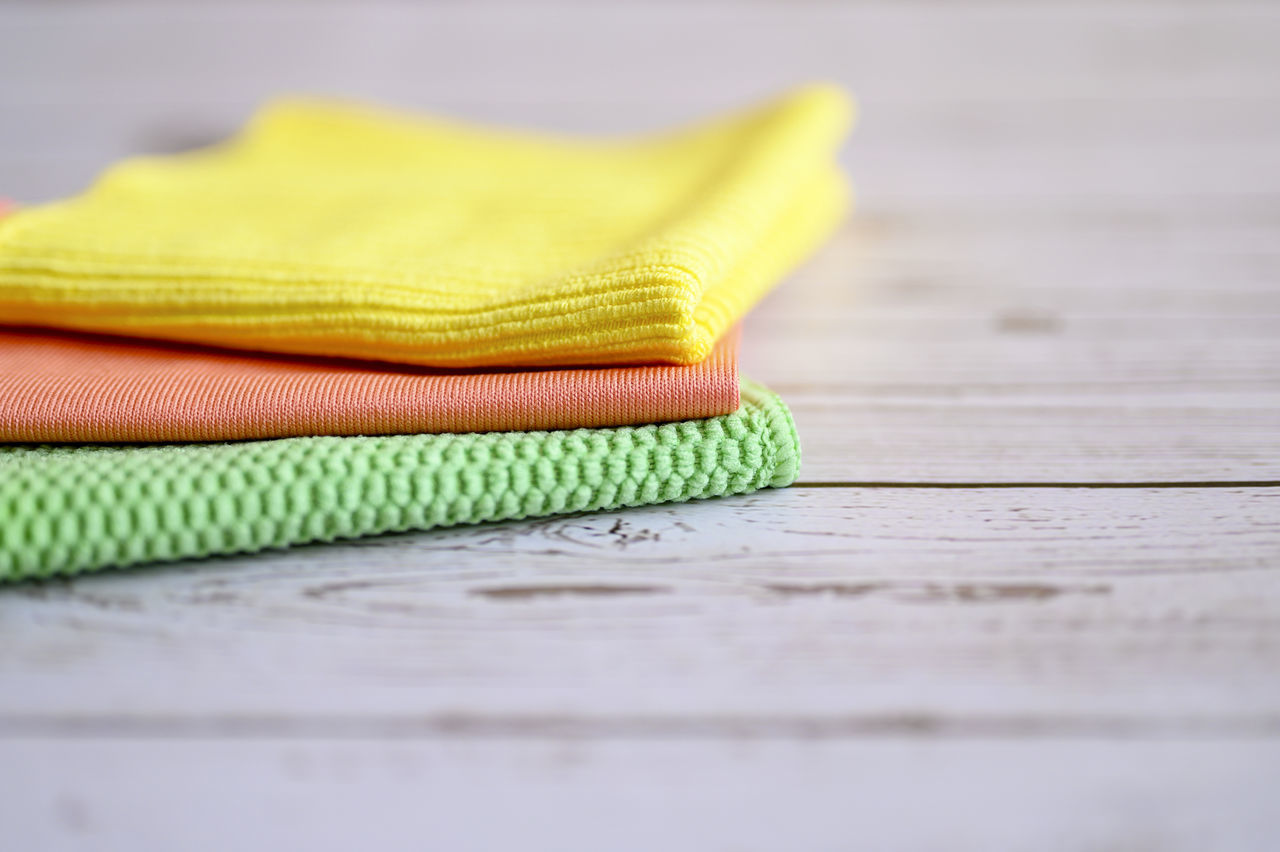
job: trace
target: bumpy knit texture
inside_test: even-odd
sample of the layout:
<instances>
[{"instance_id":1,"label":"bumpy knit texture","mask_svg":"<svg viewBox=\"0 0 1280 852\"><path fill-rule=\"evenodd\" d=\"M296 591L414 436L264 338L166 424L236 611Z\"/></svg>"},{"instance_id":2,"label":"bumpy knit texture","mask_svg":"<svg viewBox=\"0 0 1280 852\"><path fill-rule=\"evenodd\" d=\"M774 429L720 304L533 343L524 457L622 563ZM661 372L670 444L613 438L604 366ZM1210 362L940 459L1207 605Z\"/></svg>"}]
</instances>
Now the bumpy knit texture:
<instances>
[{"instance_id":1,"label":"bumpy knit texture","mask_svg":"<svg viewBox=\"0 0 1280 852\"><path fill-rule=\"evenodd\" d=\"M672 424L563 431L343 438L316 437L230 443L122 447L102 445L0 447L0 581L60 575L178 558L234 553L380 533L720 496L791 484L799 468L799 445L789 411L770 390L743 380L743 407L731 415Z\"/></svg>"},{"instance_id":2,"label":"bumpy knit texture","mask_svg":"<svg viewBox=\"0 0 1280 852\"><path fill-rule=\"evenodd\" d=\"M364 435L578 428L678 421L731 413L739 407L736 328L716 346L711 356L700 364L482 372L452 372L415 367L259 354L40 330L0 328L0 442L205 441L323 435Z\"/></svg>"},{"instance_id":3,"label":"bumpy knit texture","mask_svg":"<svg viewBox=\"0 0 1280 852\"><path fill-rule=\"evenodd\" d=\"M112 168L81 198L19 210L0 222L0 315L4 321L279 352L363 358L443 367L697 363L758 299L830 232L845 208L847 190L833 157L850 122L851 106L839 89L815 85L747 112L681 131L634 140L590 141L496 131L353 106L304 101L279 103L264 110L232 142L190 154L132 159Z\"/></svg>"}]
</instances>

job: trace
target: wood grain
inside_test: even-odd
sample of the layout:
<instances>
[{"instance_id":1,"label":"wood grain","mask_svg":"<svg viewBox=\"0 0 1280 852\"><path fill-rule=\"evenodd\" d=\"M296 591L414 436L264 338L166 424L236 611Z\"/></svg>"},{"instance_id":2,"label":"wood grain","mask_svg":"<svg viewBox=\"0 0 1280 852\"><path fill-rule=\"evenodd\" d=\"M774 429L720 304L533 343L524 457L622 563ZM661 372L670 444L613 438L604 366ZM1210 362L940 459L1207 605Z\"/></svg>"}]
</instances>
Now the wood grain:
<instances>
[{"instance_id":1,"label":"wood grain","mask_svg":"<svg viewBox=\"0 0 1280 852\"><path fill-rule=\"evenodd\" d=\"M1278 489L796 489L735 499L379 538L249 558L229 558L10 589L0 601L0 620L8 640L0 650L0 735L243 733L334 732L329 728L403 732L530 725L530 733L605 736L634 730L681 731L684 724L730 736L742 725L833 726L835 734L884 727L906 735L1043 728L1048 733L1117 723L1135 731L1274 733L1280 721L1280 621Z\"/></svg>"}]
</instances>

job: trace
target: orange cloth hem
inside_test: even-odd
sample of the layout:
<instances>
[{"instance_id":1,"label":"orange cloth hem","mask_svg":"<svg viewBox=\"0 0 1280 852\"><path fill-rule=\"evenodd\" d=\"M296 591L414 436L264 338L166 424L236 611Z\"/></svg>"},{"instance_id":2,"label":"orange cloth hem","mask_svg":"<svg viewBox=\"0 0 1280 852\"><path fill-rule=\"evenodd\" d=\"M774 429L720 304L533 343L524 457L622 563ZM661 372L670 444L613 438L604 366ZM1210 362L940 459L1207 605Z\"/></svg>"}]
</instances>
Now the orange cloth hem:
<instances>
[{"instance_id":1,"label":"orange cloth hem","mask_svg":"<svg viewBox=\"0 0 1280 852\"><path fill-rule=\"evenodd\" d=\"M730 413L739 407L736 328L720 341L709 358L697 365L556 369L502 372L457 372L359 362L284 357L44 330L0 328L0 442L133 442L238 440L313 435L355 435L556 429L629 425L710 417Z\"/></svg>"}]
</instances>

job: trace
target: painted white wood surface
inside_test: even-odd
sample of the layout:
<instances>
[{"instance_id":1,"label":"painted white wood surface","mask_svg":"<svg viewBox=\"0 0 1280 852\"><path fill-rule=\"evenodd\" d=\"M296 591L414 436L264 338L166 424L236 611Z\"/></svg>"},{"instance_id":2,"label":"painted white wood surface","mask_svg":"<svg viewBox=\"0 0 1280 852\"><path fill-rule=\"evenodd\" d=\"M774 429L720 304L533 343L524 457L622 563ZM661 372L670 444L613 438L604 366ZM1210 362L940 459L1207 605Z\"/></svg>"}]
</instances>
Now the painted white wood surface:
<instances>
[{"instance_id":1,"label":"painted white wood surface","mask_svg":"<svg viewBox=\"0 0 1280 852\"><path fill-rule=\"evenodd\" d=\"M519 847L585 852L669 849L938 850L1150 850L1190 852L1271 848L1280 825L1273 798L1280 775L1280 748L1272 741L1007 740L939 741L900 738L769 742L620 739L602 740L447 739L425 741L207 740L185 741L34 741L0 744L0 760L25 782L5 791L6 804L22 816L31 848L145 848L224 852L228 835L251 838L259 848L327 850L371 849L483 851Z\"/></svg>"},{"instance_id":2,"label":"painted white wood surface","mask_svg":"<svg viewBox=\"0 0 1280 852\"><path fill-rule=\"evenodd\" d=\"M116 157L195 145L225 135L262 99L283 90L328 92L574 133L640 131L736 105L809 78L834 78L858 92L864 113L846 158L859 188L859 211L839 236L748 319L743 365L792 403L806 448L801 488L729 500L399 536L0 590L0 820L7 843L23 849L327 848L766 849L1271 849L1279 845L1280 555L1280 7L1272 3L866 3L841 4L36 4L0 5L0 193L35 202L76 191Z\"/></svg>"},{"instance_id":3,"label":"painted white wood surface","mask_svg":"<svg viewBox=\"0 0 1280 852\"><path fill-rule=\"evenodd\" d=\"M1280 489L914 489L798 488L735 499L387 537L246 558L227 558L6 590L0 609L6 641L0 649L0 736L195 734L232 730L265 736L296 725L300 731L433 733L474 724L482 731L639 731L745 725L760 735L825 727L895 731L984 729L1101 732L1113 726L1157 733L1280 734L1280 584L1275 583L1274 556L1280 549Z\"/></svg>"}]
</instances>

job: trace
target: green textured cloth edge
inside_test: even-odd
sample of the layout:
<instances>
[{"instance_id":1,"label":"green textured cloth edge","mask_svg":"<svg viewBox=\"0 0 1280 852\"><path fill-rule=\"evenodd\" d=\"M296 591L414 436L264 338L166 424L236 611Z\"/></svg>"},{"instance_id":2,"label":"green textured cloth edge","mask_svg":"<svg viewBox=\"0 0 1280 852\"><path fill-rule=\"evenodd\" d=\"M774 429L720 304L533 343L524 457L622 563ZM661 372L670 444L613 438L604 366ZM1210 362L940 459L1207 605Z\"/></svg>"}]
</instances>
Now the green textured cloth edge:
<instances>
[{"instance_id":1,"label":"green textured cloth edge","mask_svg":"<svg viewBox=\"0 0 1280 852\"><path fill-rule=\"evenodd\" d=\"M310 437L224 443L144 445L0 445L0 583L196 557L240 553L377 534L708 498L790 485L799 473L800 445L792 416L778 395L744 377L740 410L722 417L654 425L556 431L360 437Z\"/></svg>"}]
</instances>

